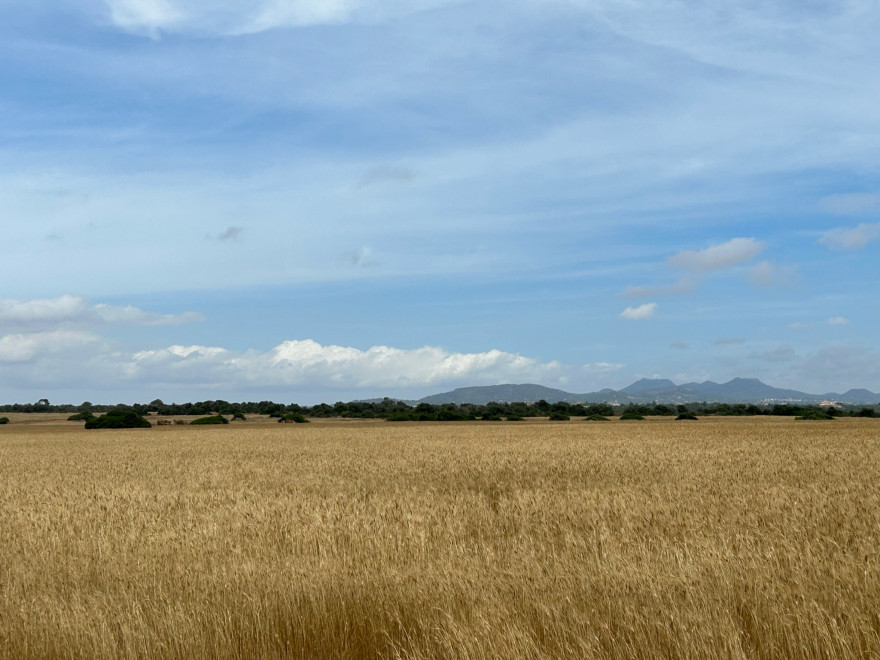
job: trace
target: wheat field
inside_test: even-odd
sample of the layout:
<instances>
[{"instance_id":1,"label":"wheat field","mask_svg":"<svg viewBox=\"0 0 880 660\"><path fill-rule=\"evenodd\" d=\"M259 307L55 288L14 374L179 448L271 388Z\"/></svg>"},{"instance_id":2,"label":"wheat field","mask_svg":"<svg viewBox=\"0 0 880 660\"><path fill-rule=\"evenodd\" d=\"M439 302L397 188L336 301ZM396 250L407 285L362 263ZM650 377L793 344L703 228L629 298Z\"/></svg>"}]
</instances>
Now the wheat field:
<instances>
[{"instance_id":1,"label":"wheat field","mask_svg":"<svg viewBox=\"0 0 880 660\"><path fill-rule=\"evenodd\" d=\"M877 658L880 653L880 538L880 451L877 420L855 418L815 423L763 417L607 423L562 422L419 424L331 421L285 426L256 421L221 427L170 426L124 431L85 431L75 423L15 423L0 429L0 658Z\"/></svg>"}]
</instances>

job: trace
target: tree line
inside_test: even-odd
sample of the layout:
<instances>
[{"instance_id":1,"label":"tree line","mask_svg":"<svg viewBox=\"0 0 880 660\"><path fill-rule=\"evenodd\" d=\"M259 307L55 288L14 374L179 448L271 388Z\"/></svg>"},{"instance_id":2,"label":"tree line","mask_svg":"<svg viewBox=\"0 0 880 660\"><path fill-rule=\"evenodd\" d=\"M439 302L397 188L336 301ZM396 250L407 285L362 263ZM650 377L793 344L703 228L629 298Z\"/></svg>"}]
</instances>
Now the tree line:
<instances>
[{"instance_id":1,"label":"tree line","mask_svg":"<svg viewBox=\"0 0 880 660\"><path fill-rule=\"evenodd\" d=\"M436 404L420 403L411 405L403 401L387 398L378 401L362 401L323 403L312 406L303 406L295 403L283 404L270 401L250 402L231 402L220 400L167 404L158 398L148 403L104 405L86 401L79 405L67 404L51 404L46 398L34 403L0 405L0 412L96 413L130 410L142 416L151 413L160 415L189 416L229 415L236 417L252 414L281 418L292 415L315 418L379 418L391 421L515 420L530 417L546 417L561 419L566 417L617 416L628 413L645 416L672 416L687 413L695 415L744 416L761 415L798 416L824 414L834 417L852 416L873 417L877 415L877 407L842 406L822 407L815 405L787 404L779 403L768 405L698 402L683 404L665 404L661 403L617 405L606 403L528 402L494 402L486 404Z\"/></svg>"}]
</instances>

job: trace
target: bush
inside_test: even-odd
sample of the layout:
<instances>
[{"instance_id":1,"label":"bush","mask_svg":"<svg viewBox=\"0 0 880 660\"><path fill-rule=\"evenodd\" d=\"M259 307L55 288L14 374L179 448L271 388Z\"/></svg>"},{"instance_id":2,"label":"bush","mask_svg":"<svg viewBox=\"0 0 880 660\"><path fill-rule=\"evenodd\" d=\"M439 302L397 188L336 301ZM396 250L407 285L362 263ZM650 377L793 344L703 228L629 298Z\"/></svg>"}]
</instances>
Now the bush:
<instances>
[{"instance_id":1,"label":"bush","mask_svg":"<svg viewBox=\"0 0 880 660\"><path fill-rule=\"evenodd\" d=\"M99 417L94 417L86 421L85 426L86 429L103 429L134 428L151 428L151 423L134 410L112 410Z\"/></svg>"},{"instance_id":2,"label":"bush","mask_svg":"<svg viewBox=\"0 0 880 660\"><path fill-rule=\"evenodd\" d=\"M454 410L448 409L443 409L438 411L436 417L437 421L466 421L466 416Z\"/></svg>"},{"instance_id":3,"label":"bush","mask_svg":"<svg viewBox=\"0 0 880 660\"><path fill-rule=\"evenodd\" d=\"M299 424L302 423L309 423L309 420L305 418L302 414L298 413L286 413L279 416L278 423L289 423L291 422Z\"/></svg>"},{"instance_id":4,"label":"bush","mask_svg":"<svg viewBox=\"0 0 880 660\"><path fill-rule=\"evenodd\" d=\"M570 421L570 416L566 414L559 411L552 411L549 416L549 421Z\"/></svg>"},{"instance_id":5,"label":"bush","mask_svg":"<svg viewBox=\"0 0 880 660\"><path fill-rule=\"evenodd\" d=\"M413 421L413 417L409 413L400 412L389 415L386 419L386 421L393 422L398 422Z\"/></svg>"},{"instance_id":6,"label":"bush","mask_svg":"<svg viewBox=\"0 0 880 660\"><path fill-rule=\"evenodd\" d=\"M191 421L189 425L206 425L227 424L229 423L227 419L221 415L217 415L199 418Z\"/></svg>"},{"instance_id":7,"label":"bush","mask_svg":"<svg viewBox=\"0 0 880 660\"><path fill-rule=\"evenodd\" d=\"M506 417L507 421L515 422L520 421L524 421L524 417L517 415L509 415Z\"/></svg>"},{"instance_id":8,"label":"bush","mask_svg":"<svg viewBox=\"0 0 880 660\"><path fill-rule=\"evenodd\" d=\"M802 415L795 418L797 420L829 420L834 419L834 417L822 411L818 410L808 410L804 411Z\"/></svg>"},{"instance_id":9,"label":"bush","mask_svg":"<svg viewBox=\"0 0 880 660\"><path fill-rule=\"evenodd\" d=\"M699 420L693 413L689 412L681 412L675 419L676 421L681 420Z\"/></svg>"},{"instance_id":10,"label":"bush","mask_svg":"<svg viewBox=\"0 0 880 660\"><path fill-rule=\"evenodd\" d=\"M67 419L67 421L87 421L96 417L89 411L84 411L74 414L70 415Z\"/></svg>"},{"instance_id":11,"label":"bush","mask_svg":"<svg viewBox=\"0 0 880 660\"><path fill-rule=\"evenodd\" d=\"M246 421L246 418L244 414L240 412L233 412L232 415L232 419L234 420L238 419L236 420Z\"/></svg>"},{"instance_id":12,"label":"bush","mask_svg":"<svg viewBox=\"0 0 880 660\"><path fill-rule=\"evenodd\" d=\"M640 414L636 412L624 412L618 419L624 421L629 420L644 420L644 417Z\"/></svg>"},{"instance_id":13,"label":"bush","mask_svg":"<svg viewBox=\"0 0 880 660\"><path fill-rule=\"evenodd\" d=\"M586 417L584 421L608 421L610 420L606 417L602 415L598 414L590 414L590 415Z\"/></svg>"},{"instance_id":14,"label":"bush","mask_svg":"<svg viewBox=\"0 0 880 660\"><path fill-rule=\"evenodd\" d=\"M8 417L0 417L0 425L11 423Z\"/></svg>"}]
</instances>

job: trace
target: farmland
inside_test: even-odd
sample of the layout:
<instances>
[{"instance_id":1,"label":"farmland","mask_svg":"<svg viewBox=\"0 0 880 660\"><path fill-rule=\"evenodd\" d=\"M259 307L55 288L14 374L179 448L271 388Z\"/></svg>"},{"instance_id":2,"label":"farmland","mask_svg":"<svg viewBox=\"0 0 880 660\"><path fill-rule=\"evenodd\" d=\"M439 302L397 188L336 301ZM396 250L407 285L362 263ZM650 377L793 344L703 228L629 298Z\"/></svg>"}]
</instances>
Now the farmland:
<instances>
[{"instance_id":1,"label":"farmland","mask_svg":"<svg viewBox=\"0 0 880 660\"><path fill-rule=\"evenodd\" d=\"M853 418L814 422L770 417L704 418L695 423L656 419L640 422L398 423L341 419L285 426L257 418L223 427L162 426L149 429L86 431L77 423L19 414L0 433L0 657L31 658L671 658L876 658L880 652L878 527L880 464L877 420Z\"/></svg>"}]
</instances>

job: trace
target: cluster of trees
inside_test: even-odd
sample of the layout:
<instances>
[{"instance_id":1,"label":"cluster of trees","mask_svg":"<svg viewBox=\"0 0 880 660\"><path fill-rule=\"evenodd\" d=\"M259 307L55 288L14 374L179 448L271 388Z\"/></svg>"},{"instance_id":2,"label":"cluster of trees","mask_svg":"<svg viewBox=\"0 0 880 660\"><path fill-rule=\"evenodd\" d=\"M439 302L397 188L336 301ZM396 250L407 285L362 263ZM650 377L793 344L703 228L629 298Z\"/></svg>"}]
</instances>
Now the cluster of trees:
<instances>
[{"instance_id":1,"label":"cluster of trees","mask_svg":"<svg viewBox=\"0 0 880 660\"><path fill-rule=\"evenodd\" d=\"M806 417L823 415L832 417L849 416L873 417L877 415L876 407L821 407L814 405L775 404L771 406L703 402L673 405L659 403L616 406L606 403L587 404L562 402L550 403L546 401L490 403L485 405L448 403L439 405L424 403L409 405L402 401L386 398L380 401L359 401L303 406L293 403L287 405L269 401L235 403L222 400L166 404L158 398L147 404L96 405L86 401L78 406L69 404L53 405L44 398L33 404L12 404L0 406L0 412L41 412L72 413L71 419L88 420L97 414L115 411L130 411L140 416L152 413L162 415L212 417L220 416L243 420L247 414L269 415L282 421L307 418L380 418L392 421L517 420L529 417L545 417L561 420L573 417L648 416L770 415Z\"/></svg>"}]
</instances>

